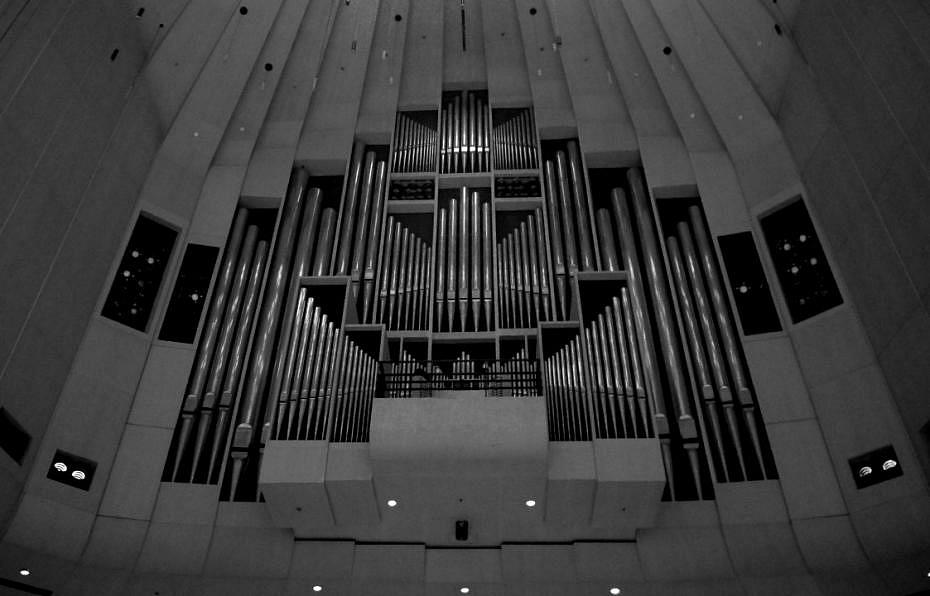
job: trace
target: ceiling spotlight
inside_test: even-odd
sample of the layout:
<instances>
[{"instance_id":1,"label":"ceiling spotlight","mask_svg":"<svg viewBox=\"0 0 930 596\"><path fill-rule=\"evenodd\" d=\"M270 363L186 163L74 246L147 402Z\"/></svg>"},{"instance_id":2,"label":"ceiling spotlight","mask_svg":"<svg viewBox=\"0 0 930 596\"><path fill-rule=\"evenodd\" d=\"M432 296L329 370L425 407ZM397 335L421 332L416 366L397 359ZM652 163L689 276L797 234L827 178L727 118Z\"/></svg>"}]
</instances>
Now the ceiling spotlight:
<instances>
[{"instance_id":1,"label":"ceiling spotlight","mask_svg":"<svg viewBox=\"0 0 930 596\"><path fill-rule=\"evenodd\" d=\"M32 572L28 569L26 568L22 568L19 570L19 574L22 576L29 576L31 573Z\"/></svg>"},{"instance_id":2,"label":"ceiling spotlight","mask_svg":"<svg viewBox=\"0 0 930 596\"><path fill-rule=\"evenodd\" d=\"M464 587L464 586L460 588L460 593L464 594L468 594L470 591L471 590L467 587Z\"/></svg>"},{"instance_id":3,"label":"ceiling spotlight","mask_svg":"<svg viewBox=\"0 0 930 596\"><path fill-rule=\"evenodd\" d=\"M620 594L621 594L621 590L617 587L611 587L609 591L610 594L616 596Z\"/></svg>"},{"instance_id":4,"label":"ceiling spotlight","mask_svg":"<svg viewBox=\"0 0 930 596\"><path fill-rule=\"evenodd\" d=\"M397 501L393 499L391 499L387 501L387 505L392 508L397 506Z\"/></svg>"},{"instance_id":5,"label":"ceiling spotlight","mask_svg":"<svg viewBox=\"0 0 930 596\"><path fill-rule=\"evenodd\" d=\"M61 462L56 462L55 464L54 462L54 467L57 471L62 472L66 472L68 468L67 469L67 465Z\"/></svg>"},{"instance_id":6,"label":"ceiling spotlight","mask_svg":"<svg viewBox=\"0 0 930 596\"><path fill-rule=\"evenodd\" d=\"M72 472L71 476L77 480L81 480L85 479L86 476L84 472L80 470L76 470Z\"/></svg>"},{"instance_id":7,"label":"ceiling spotlight","mask_svg":"<svg viewBox=\"0 0 930 596\"><path fill-rule=\"evenodd\" d=\"M884 471L888 470L897 466L897 462L894 460L890 459L885 461L882 465L882 470Z\"/></svg>"},{"instance_id":8,"label":"ceiling spotlight","mask_svg":"<svg viewBox=\"0 0 930 596\"><path fill-rule=\"evenodd\" d=\"M525 503L527 507L531 507L529 508L535 507L536 503L536 501L531 499L532 500L527 500Z\"/></svg>"},{"instance_id":9,"label":"ceiling spotlight","mask_svg":"<svg viewBox=\"0 0 930 596\"><path fill-rule=\"evenodd\" d=\"M314 585L311 589L315 592L321 592L323 588L319 585Z\"/></svg>"}]
</instances>

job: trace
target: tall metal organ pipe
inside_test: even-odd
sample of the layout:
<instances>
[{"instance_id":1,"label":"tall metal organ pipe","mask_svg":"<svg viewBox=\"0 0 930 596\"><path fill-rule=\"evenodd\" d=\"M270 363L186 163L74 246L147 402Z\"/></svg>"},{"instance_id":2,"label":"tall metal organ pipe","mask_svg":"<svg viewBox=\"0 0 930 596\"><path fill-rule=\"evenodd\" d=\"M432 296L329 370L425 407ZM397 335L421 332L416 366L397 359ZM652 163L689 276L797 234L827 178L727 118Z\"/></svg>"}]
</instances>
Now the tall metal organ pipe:
<instances>
[{"instance_id":1,"label":"tall metal organ pipe","mask_svg":"<svg viewBox=\"0 0 930 596\"><path fill-rule=\"evenodd\" d=\"M207 377L230 287L234 275L237 258L241 249L247 217L246 209L239 209L236 215L213 296L206 326L201 338L192 376L188 384L180 421L176 455L172 473L177 477L182 457L187 454L195 417L202 404L203 391L207 381Z\"/></svg>"},{"instance_id":2,"label":"tall metal organ pipe","mask_svg":"<svg viewBox=\"0 0 930 596\"><path fill-rule=\"evenodd\" d=\"M299 167L293 173L284 205L278 237L275 245L270 274L259 316L259 325L251 363L233 440L232 496L236 494L245 458L254 438L254 427L262 405L259 400L268 379L268 368L274 336L277 330L280 311L288 283L292 250L297 232L298 221L307 194L308 171ZM268 416L272 417L272 423L276 408L268 408ZM270 428L274 424L265 424Z\"/></svg>"},{"instance_id":3,"label":"tall metal organ pipe","mask_svg":"<svg viewBox=\"0 0 930 596\"><path fill-rule=\"evenodd\" d=\"M252 330L268 255L268 243L263 240L258 242L250 267L250 272L240 316L236 325L235 335L227 369L222 385L222 390L217 410L217 417L207 471L207 482L212 483L216 481L223 462L223 450L228 432L229 421L234 404L234 398L239 388L240 378L244 365L248 339Z\"/></svg>"},{"instance_id":4,"label":"tall metal organ pipe","mask_svg":"<svg viewBox=\"0 0 930 596\"><path fill-rule=\"evenodd\" d=\"M223 314L222 329L210 371L209 378L200 411L197 434L193 456L190 478L196 477L201 463L201 458L209 432L213 423L213 417L222 387L222 383L228 363L234 337L236 320L244 298L249 272L257 242L258 227L249 225L236 268L236 272L227 307Z\"/></svg>"}]
</instances>

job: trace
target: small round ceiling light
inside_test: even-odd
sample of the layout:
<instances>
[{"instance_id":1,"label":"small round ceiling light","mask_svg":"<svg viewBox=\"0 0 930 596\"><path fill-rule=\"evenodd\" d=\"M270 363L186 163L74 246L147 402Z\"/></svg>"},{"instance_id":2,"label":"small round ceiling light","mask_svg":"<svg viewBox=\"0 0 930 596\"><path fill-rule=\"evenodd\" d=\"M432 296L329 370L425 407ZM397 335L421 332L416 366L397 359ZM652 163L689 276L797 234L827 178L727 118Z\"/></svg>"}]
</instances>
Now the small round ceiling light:
<instances>
[{"instance_id":1,"label":"small round ceiling light","mask_svg":"<svg viewBox=\"0 0 930 596\"><path fill-rule=\"evenodd\" d=\"M467 587L464 586L460 588L460 593L464 594L468 594L470 591L471 590Z\"/></svg>"},{"instance_id":2,"label":"small round ceiling light","mask_svg":"<svg viewBox=\"0 0 930 596\"><path fill-rule=\"evenodd\" d=\"M315 592L320 592L323 590L322 586L318 585L314 585L311 589Z\"/></svg>"},{"instance_id":3,"label":"small round ceiling light","mask_svg":"<svg viewBox=\"0 0 930 596\"><path fill-rule=\"evenodd\" d=\"M536 506L536 501L531 499L529 501L528 499L525 503L527 507L532 508Z\"/></svg>"},{"instance_id":4,"label":"small round ceiling light","mask_svg":"<svg viewBox=\"0 0 930 596\"><path fill-rule=\"evenodd\" d=\"M71 476L76 479L79 480L84 480L86 476L84 472L80 470L76 470L72 472Z\"/></svg>"},{"instance_id":5,"label":"small round ceiling light","mask_svg":"<svg viewBox=\"0 0 930 596\"><path fill-rule=\"evenodd\" d=\"M617 596L621 594L621 590L617 587L612 587L609 589L609 593L614 596Z\"/></svg>"},{"instance_id":6,"label":"small round ceiling light","mask_svg":"<svg viewBox=\"0 0 930 596\"><path fill-rule=\"evenodd\" d=\"M389 499L387 502L388 507L389 507L393 508L397 506L397 501L393 499Z\"/></svg>"},{"instance_id":7,"label":"small round ceiling light","mask_svg":"<svg viewBox=\"0 0 930 596\"><path fill-rule=\"evenodd\" d=\"M31 575L31 571L27 568L22 568L18 571L20 575L25 577Z\"/></svg>"}]
</instances>

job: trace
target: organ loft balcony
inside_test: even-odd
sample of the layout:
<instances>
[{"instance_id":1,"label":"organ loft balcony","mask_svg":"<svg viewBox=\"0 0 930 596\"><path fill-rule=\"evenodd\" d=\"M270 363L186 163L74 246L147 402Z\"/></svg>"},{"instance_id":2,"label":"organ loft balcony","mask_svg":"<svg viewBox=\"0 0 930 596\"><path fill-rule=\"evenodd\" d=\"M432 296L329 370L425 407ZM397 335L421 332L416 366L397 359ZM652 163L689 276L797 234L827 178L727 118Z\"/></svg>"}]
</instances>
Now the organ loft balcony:
<instances>
[{"instance_id":1,"label":"organ loft balcony","mask_svg":"<svg viewBox=\"0 0 930 596\"><path fill-rule=\"evenodd\" d=\"M276 525L293 529L296 537L351 536L357 540L414 542L432 545L498 545L505 542L535 541L558 542L592 536L605 539L634 539L636 530L653 525L666 483L660 446L657 438L551 441L546 399L516 376L489 378L484 389L431 389L424 386L403 390L401 374L392 385L407 397L380 397L373 400L369 442L275 440L266 444L258 486Z\"/></svg>"}]
</instances>

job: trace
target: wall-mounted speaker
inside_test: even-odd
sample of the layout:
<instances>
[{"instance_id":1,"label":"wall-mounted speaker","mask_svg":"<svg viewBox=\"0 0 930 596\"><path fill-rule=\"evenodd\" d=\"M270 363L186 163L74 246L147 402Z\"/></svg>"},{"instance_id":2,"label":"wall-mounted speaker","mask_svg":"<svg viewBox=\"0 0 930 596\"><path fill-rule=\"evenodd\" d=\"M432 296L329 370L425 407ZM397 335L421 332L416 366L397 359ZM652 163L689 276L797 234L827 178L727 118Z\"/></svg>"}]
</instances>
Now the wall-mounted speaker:
<instances>
[{"instance_id":1,"label":"wall-mounted speaker","mask_svg":"<svg viewBox=\"0 0 930 596\"><path fill-rule=\"evenodd\" d=\"M61 450L57 450L49 466L46 478L86 491L90 489L97 465L97 463L91 460Z\"/></svg>"}]
</instances>

